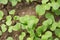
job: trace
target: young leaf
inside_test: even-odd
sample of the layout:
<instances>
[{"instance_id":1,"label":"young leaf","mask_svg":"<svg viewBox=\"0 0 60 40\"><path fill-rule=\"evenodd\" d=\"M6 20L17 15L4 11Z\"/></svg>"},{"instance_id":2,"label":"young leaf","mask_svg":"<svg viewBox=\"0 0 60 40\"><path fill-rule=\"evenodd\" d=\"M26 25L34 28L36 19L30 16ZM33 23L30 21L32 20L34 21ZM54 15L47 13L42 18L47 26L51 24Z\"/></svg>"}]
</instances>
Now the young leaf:
<instances>
[{"instance_id":1,"label":"young leaf","mask_svg":"<svg viewBox=\"0 0 60 40\"><path fill-rule=\"evenodd\" d=\"M10 26L12 23L11 19L13 18L9 15L9 16L6 17L6 25Z\"/></svg>"},{"instance_id":2,"label":"young leaf","mask_svg":"<svg viewBox=\"0 0 60 40\"><path fill-rule=\"evenodd\" d=\"M14 16L13 20L14 19L15 20L19 20L20 17L18 16Z\"/></svg>"},{"instance_id":3,"label":"young leaf","mask_svg":"<svg viewBox=\"0 0 60 40\"><path fill-rule=\"evenodd\" d=\"M51 27L50 29L51 31L55 31L55 29L56 29L58 24L55 22L54 22Z\"/></svg>"},{"instance_id":4,"label":"young leaf","mask_svg":"<svg viewBox=\"0 0 60 40\"><path fill-rule=\"evenodd\" d=\"M36 13L39 15L44 15L45 13L45 9L44 5L37 5L36 8Z\"/></svg>"},{"instance_id":5,"label":"young leaf","mask_svg":"<svg viewBox=\"0 0 60 40\"><path fill-rule=\"evenodd\" d=\"M42 36L41 40L47 40L52 36L52 32L48 31Z\"/></svg>"},{"instance_id":6,"label":"young leaf","mask_svg":"<svg viewBox=\"0 0 60 40\"><path fill-rule=\"evenodd\" d=\"M10 11L9 10L9 14L14 15L15 14L15 10L14 9Z\"/></svg>"},{"instance_id":7,"label":"young leaf","mask_svg":"<svg viewBox=\"0 0 60 40\"><path fill-rule=\"evenodd\" d=\"M23 40L26 35L25 31L24 33L23 31L20 36L19 34L19 40Z\"/></svg>"},{"instance_id":8,"label":"young leaf","mask_svg":"<svg viewBox=\"0 0 60 40\"><path fill-rule=\"evenodd\" d=\"M0 29L0 37L2 35L2 31Z\"/></svg>"},{"instance_id":9,"label":"young leaf","mask_svg":"<svg viewBox=\"0 0 60 40\"><path fill-rule=\"evenodd\" d=\"M59 40L59 38L55 38L54 40Z\"/></svg>"},{"instance_id":10,"label":"young leaf","mask_svg":"<svg viewBox=\"0 0 60 40\"><path fill-rule=\"evenodd\" d=\"M12 6L15 6L17 4L17 0L8 0L11 2Z\"/></svg>"},{"instance_id":11,"label":"young leaf","mask_svg":"<svg viewBox=\"0 0 60 40\"><path fill-rule=\"evenodd\" d=\"M52 24L52 20L51 19L47 19L47 20L43 22L43 26L44 25L48 26Z\"/></svg>"},{"instance_id":12,"label":"young leaf","mask_svg":"<svg viewBox=\"0 0 60 40\"><path fill-rule=\"evenodd\" d=\"M13 30L16 31L18 31L20 28L20 23L17 23L14 27L13 25Z\"/></svg>"},{"instance_id":13,"label":"young leaf","mask_svg":"<svg viewBox=\"0 0 60 40\"><path fill-rule=\"evenodd\" d=\"M8 0L0 0L0 3L5 4L9 3L8 2Z\"/></svg>"},{"instance_id":14,"label":"young leaf","mask_svg":"<svg viewBox=\"0 0 60 40\"><path fill-rule=\"evenodd\" d=\"M56 37L57 35L60 39L60 29L56 29L55 31Z\"/></svg>"},{"instance_id":15,"label":"young leaf","mask_svg":"<svg viewBox=\"0 0 60 40\"><path fill-rule=\"evenodd\" d=\"M54 10L56 10L60 7L58 3L56 2L52 2L51 5Z\"/></svg>"},{"instance_id":16,"label":"young leaf","mask_svg":"<svg viewBox=\"0 0 60 40\"><path fill-rule=\"evenodd\" d=\"M55 14L59 16L60 14L60 9L56 10L54 10L52 11L56 13Z\"/></svg>"},{"instance_id":17,"label":"young leaf","mask_svg":"<svg viewBox=\"0 0 60 40\"><path fill-rule=\"evenodd\" d=\"M12 24L12 21L8 21L10 20L6 21L6 25L9 26Z\"/></svg>"},{"instance_id":18,"label":"young leaf","mask_svg":"<svg viewBox=\"0 0 60 40\"><path fill-rule=\"evenodd\" d=\"M2 24L1 26L2 32L6 32L7 29L5 24Z\"/></svg>"},{"instance_id":19,"label":"young leaf","mask_svg":"<svg viewBox=\"0 0 60 40\"><path fill-rule=\"evenodd\" d=\"M13 26L10 26L8 30L9 33L11 33L13 29Z\"/></svg>"},{"instance_id":20,"label":"young leaf","mask_svg":"<svg viewBox=\"0 0 60 40\"><path fill-rule=\"evenodd\" d=\"M6 40L14 40L12 37L8 37Z\"/></svg>"},{"instance_id":21,"label":"young leaf","mask_svg":"<svg viewBox=\"0 0 60 40\"><path fill-rule=\"evenodd\" d=\"M48 11L45 15L46 18L48 19L52 19L53 22L55 22L54 16L50 13Z\"/></svg>"},{"instance_id":22,"label":"young leaf","mask_svg":"<svg viewBox=\"0 0 60 40\"><path fill-rule=\"evenodd\" d=\"M18 0L16 1L21 2L23 0Z\"/></svg>"},{"instance_id":23,"label":"young leaf","mask_svg":"<svg viewBox=\"0 0 60 40\"><path fill-rule=\"evenodd\" d=\"M39 26L36 30L36 34L40 37L42 34L42 29L43 31L42 26Z\"/></svg>"},{"instance_id":24,"label":"young leaf","mask_svg":"<svg viewBox=\"0 0 60 40\"><path fill-rule=\"evenodd\" d=\"M27 40L33 40L33 38L29 37L28 36Z\"/></svg>"},{"instance_id":25,"label":"young leaf","mask_svg":"<svg viewBox=\"0 0 60 40\"><path fill-rule=\"evenodd\" d=\"M42 0L42 4L46 4L49 0Z\"/></svg>"},{"instance_id":26,"label":"young leaf","mask_svg":"<svg viewBox=\"0 0 60 40\"><path fill-rule=\"evenodd\" d=\"M0 21L2 19L4 15L3 11L0 10Z\"/></svg>"}]
</instances>

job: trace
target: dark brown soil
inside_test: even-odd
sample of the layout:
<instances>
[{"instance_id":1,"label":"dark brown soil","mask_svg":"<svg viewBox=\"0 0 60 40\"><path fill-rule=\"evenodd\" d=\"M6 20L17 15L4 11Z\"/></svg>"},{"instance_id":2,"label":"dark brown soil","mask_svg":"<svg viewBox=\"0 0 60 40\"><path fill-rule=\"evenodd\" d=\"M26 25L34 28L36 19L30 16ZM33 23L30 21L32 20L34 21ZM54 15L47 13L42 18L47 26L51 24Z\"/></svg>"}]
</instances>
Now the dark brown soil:
<instances>
[{"instance_id":1,"label":"dark brown soil","mask_svg":"<svg viewBox=\"0 0 60 40\"><path fill-rule=\"evenodd\" d=\"M38 17L36 18L39 18L40 19L37 25L38 26L42 24L42 23L46 18L45 19L43 14L43 16L38 16L37 15L35 11L35 7L37 3L38 4L40 3L38 2L42 2L40 1L37 2L39 3L36 2L31 3L29 4L21 2L23 3L19 3L14 7L11 6L11 3L9 3L6 5L0 4L0 10L3 10L4 12L5 13L3 18L1 22L0 20L0 24L5 23L6 16L9 15L8 12L13 9L17 10L16 11L15 15L21 16L28 15L34 15ZM13 40L18 40L18 37L22 31L23 31L25 30L21 30L19 31L14 31L11 33L6 32L4 33L3 34L0 38L0 40L7 40L5 39L9 36L11 36L15 39ZM60 20L60 16L55 16L56 21ZM29 36L28 32L25 38L28 37ZM14 25L15 20L13 23ZM23 39L25 40L27 39Z\"/></svg>"}]
</instances>

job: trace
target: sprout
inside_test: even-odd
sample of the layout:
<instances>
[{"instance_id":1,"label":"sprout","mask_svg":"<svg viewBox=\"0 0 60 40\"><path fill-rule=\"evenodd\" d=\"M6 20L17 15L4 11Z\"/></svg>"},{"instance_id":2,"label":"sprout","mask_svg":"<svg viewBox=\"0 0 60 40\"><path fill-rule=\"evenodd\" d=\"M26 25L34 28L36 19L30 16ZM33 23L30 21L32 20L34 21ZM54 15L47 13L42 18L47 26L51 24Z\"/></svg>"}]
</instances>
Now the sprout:
<instances>
[{"instance_id":1,"label":"sprout","mask_svg":"<svg viewBox=\"0 0 60 40\"><path fill-rule=\"evenodd\" d=\"M43 35L42 36L41 40L47 40L52 36L52 32L48 31Z\"/></svg>"},{"instance_id":2,"label":"sprout","mask_svg":"<svg viewBox=\"0 0 60 40\"><path fill-rule=\"evenodd\" d=\"M13 26L10 26L8 30L9 33L11 33L13 29Z\"/></svg>"},{"instance_id":3,"label":"sprout","mask_svg":"<svg viewBox=\"0 0 60 40\"><path fill-rule=\"evenodd\" d=\"M42 0L42 4L46 4L49 0Z\"/></svg>"},{"instance_id":4,"label":"sprout","mask_svg":"<svg viewBox=\"0 0 60 40\"><path fill-rule=\"evenodd\" d=\"M0 29L0 37L2 35L2 31Z\"/></svg>"},{"instance_id":5,"label":"sprout","mask_svg":"<svg viewBox=\"0 0 60 40\"><path fill-rule=\"evenodd\" d=\"M15 14L15 10L11 10L10 12L9 10L9 14L14 15Z\"/></svg>"},{"instance_id":6,"label":"sprout","mask_svg":"<svg viewBox=\"0 0 60 40\"><path fill-rule=\"evenodd\" d=\"M42 26L39 26L36 30L37 35L40 37L42 34L42 29L43 31Z\"/></svg>"},{"instance_id":7,"label":"sprout","mask_svg":"<svg viewBox=\"0 0 60 40\"><path fill-rule=\"evenodd\" d=\"M13 30L16 31L18 31L20 28L20 23L17 23L14 27L13 25Z\"/></svg>"},{"instance_id":8,"label":"sprout","mask_svg":"<svg viewBox=\"0 0 60 40\"><path fill-rule=\"evenodd\" d=\"M33 40L33 38L29 37L28 36L27 40Z\"/></svg>"},{"instance_id":9,"label":"sprout","mask_svg":"<svg viewBox=\"0 0 60 40\"><path fill-rule=\"evenodd\" d=\"M18 16L14 16L13 20L14 19L15 20L19 20L20 17Z\"/></svg>"},{"instance_id":10,"label":"sprout","mask_svg":"<svg viewBox=\"0 0 60 40\"><path fill-rule=\"evenodd\" d=\"M12 37L8 37L6 40L14 40Z\"/></svg>"},{"instance_id":11,"label":"sprout","mask_svg":"<svg viewBox=\"0 0 60 40\"><path fill-rule=\"evenodd\" d=\"M39 15L44 15L45 14L45 10L44 5L37 5L36 8L36 13Z\"/></svg>"},{"instance_id":12,"label":"sprout","mask_svg":"<svg viewBox=\"0 0 60 40\"><path fill-rule=\"evenodd\" d=\"M54 40L59 40L59 38L55 38Z\"/></svg>"},{"instance_id":13,"label":"sprout","mask_svg":"<svg viewBox=\"0 0 60 40\"><path fill-rule=\"evenodd\" d=\"M0 0L0 3L5 4L9 3L8 2L8 0Z\"/></svg>"},{"instance_id":14,"label":"sprout","mask_svg":"<svg viewBox=\"0 0 60 40\"><path fill-rule=\"evenodd\" d=\"M52 2L51 5L54 10L57 10L60 6L57 2Z\"/></svg>"},{"instance_id":15,"label":"sprout","mask_svg":"<svg viewBox=\"0 0 60 40\"><path fill-rule=\"evenodd\" d=\"M56 29L55 31L56 37L57 35L60 39L60 29Z\"/></svg>"},{"instance_id":16,"label":"sprout","mask_svg":"<svg viewBox=\"0 0 60 40\"><path fill-rule=\"evenodd\" d=\"M12 23L11 19L13 18L9 15L9 16L6 17L6 25L10 26Z\"/></svg>"},{"instance_id":17,"label":"sprout","mask_svg":"<svg viewBox=\"0 0 60 40\"><path fill-rule=\"evenodd\" d=\"M6 32L7 29L5 24L2 24L1 26L2 32Z\"/></svg>"},{"instance_id":18,"label":"sprout","mask_svg":"<svg viewBox=\"0 0 60 40\"><path fill-rule=\"evenodd\" d=\"M2 19L4 15L3 11L0 10L0 21Z\"/></svg>"},{"instance_id":19,"label":"sprout","mask_svg":"<svg viewBox=\"0 0 60 40\"><path fill-rule=\"evenodd\" d=\"M23 40L26 35L25 31L24 33L23 31L20 36L19 34L19 40Z\"/></svg>"},{"instance_id":20,"label":"sprout","mask_svg":"<svg viewBox=\"0 0 60 40\"><path fill-rule=\"evenodd\" d=\"M55 31L55 29L56 29L58 24L55 22L54 22L51 27L50 29L51 31Z\"/></svg>"},{"instance_id":21,"label":"sprout","mask_svg":"<svg viewBox=\"0 0 60 40\"><path fill-rule=\"evenodd\" d=\"M53 22L55 22L54 16L50 13L48 11L45 15L46 18L48 19L52 19Z\"/></svg>"},{"instance_id":22,"label":"sprout","mask_svg":"<svg viewBox=\"0 0 60 40\"><path fill-rule=\"evenodd\" d=\"M12 6L15 6L17 4L17 0L8 0L11 2Z\"/></svg>"}]
</instances>

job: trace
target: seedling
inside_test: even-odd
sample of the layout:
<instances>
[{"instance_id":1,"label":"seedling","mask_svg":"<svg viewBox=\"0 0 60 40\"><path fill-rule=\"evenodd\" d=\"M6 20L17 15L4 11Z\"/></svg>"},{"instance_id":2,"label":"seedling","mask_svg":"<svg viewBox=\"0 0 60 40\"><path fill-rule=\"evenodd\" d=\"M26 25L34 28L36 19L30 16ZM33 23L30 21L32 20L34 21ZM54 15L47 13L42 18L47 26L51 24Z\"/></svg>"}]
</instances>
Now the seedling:
<instances>
[{"instance_id":1,"label":"seedling","mask_svg":"<svg viewBox=\"0 0 60 40\"><path fill-rule=\"evenodd\" d=\"M16 31L20 30L20 23L15 23L17 24L13 26L13 30Z\"/></svg>"},{"instance_id":2,"label":"seedling","mask_svg":"<svg viewBox=\"0 0 60 40\"><path fill-rule=\"evenodd\" d=\"M22 32L20 36L19 34L19 40L23 40L26 35L25 32Z\"/></svg>"},{"instance_id":3,"label":"seedling","mask_svg":"<svg viewBox=\"0 0 60 40\"><path fill-rule=\"evenodd\" d=\"M0 29L0 37L2 35L2 31Z\"/></svg>"},{"instance_id":4,"label":"seedling","mask_svg":"<svg viewBox=\"0 0 60 40\"><path fill-rule=\"evenodd\" d=\"M52 36L52 32L48 31L42 36L41 40L47 40Z\"/></svg>"},{"instance_id":5,"label":"seedling","mask_svg":"<svg viewBox=\"0 0 60 40\"><path fill-rule=\"evenodd\" d=\"M5 4L9 3L8 2L8 0L0 0L0 3Z\"/></svg>"},{"instance_id":6,"label":"seedling","mask_svg":"<svg viewBox=\"0 0 60 40\"><path fill-rule=\"evenodd\" d=\"M60 39L60 29L56 29L55 31L56 37L57 35Z\"/></svg>"},{"instance_id":7,"label":"seedling","mask_svg":"<svg viewBox=\"0 0 60 40\"><path fill-rule=\"evenodd\" d=\"M7 29L5 24L2 24L1 26L2 32L6 32Z\"/></svg>"},{"instance_id":8,"label":"seedling","mask_svg":"<svg viewBox=\"0 0 60 40\"><path fill-rule=\"evenodd\" d=\"M3 11L0 10L0 21L2 19L4 15Z\"/></svg>"},{"instance_id":9,"label":"seedling","mask_svg":"<svg viewBox=\"0 0 60 40\"><path fill-rule=\"evenodd\" d=\"M14 15L15 14L15 10L14 9L10 11L9 10L9 14Z\"/></svg>"},{"instance_id":10,"label":"seedling","mask_svg":"<svg viewBox=\"0 0 60 40\"><path fill-rule=\"evenodd\" d=\"M6 40L14 40L12 37L8 37Z\"/></svg>"},{"instance_id":11,"label":"seedling","mask_svg":"<svg viewBox=\"0 0 60 40\"><path fill-rule=\"evenodd\" d=\"M12 17L10 15L6 17L6 25L9 26L12 24L12 20L11 22Z\"/></svg>"}]
</instances>

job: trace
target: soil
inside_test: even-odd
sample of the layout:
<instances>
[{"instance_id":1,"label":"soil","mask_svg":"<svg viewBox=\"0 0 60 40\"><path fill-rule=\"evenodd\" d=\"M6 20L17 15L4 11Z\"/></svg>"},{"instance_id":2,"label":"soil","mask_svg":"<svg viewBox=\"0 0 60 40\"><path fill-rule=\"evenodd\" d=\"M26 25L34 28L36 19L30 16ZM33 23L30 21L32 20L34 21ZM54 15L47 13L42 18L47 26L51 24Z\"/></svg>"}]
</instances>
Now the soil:
<instances>
[{"instance_id":1,"label":"soil","mask_svg":"<svg viewBox=\"0 0 60 40\"><path fill-rule=\"evenodd\" d=\"M37 25L37 26L41 25L44 20L46 20L46 19L43 14L43 16L38 16L35 11L35 6L38 4L42 4L40 2L42 1L40 0L37 2L33 2L28 4L25 2L18 3L14 8L13 6L12 8L11 3L9 3L6 5L0 4L0 10L1 10L5 13L3 18L0 22L0 24L5 23L6 19L5 21L7 15L9 15L8 12L13 9L15 9L16 10L15 15L21 16L28 15L33 15L37 17L38 19L39 17L39 21ZM12 33L8 33L6 30L5 34L4 32L2 36L0 36L0 40L7 40L5 39L9 36L11 36L15 39L13 40L18 40L18 36L22 33L20 32L24 32L22 31L26 32L27 35L26 36L24 39L25 40L26 40L26 39L29 35L26 31L22 30L18 31L13 31ZM56 21L60 20L60 16L56 16L55 14L55 19ZM16 21L12 21L14 25L15 22Z\"/></svg>"}]
</instances>

